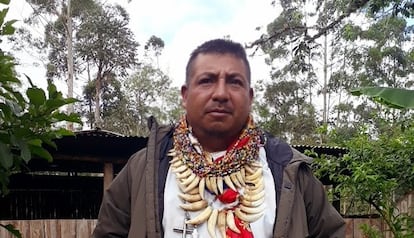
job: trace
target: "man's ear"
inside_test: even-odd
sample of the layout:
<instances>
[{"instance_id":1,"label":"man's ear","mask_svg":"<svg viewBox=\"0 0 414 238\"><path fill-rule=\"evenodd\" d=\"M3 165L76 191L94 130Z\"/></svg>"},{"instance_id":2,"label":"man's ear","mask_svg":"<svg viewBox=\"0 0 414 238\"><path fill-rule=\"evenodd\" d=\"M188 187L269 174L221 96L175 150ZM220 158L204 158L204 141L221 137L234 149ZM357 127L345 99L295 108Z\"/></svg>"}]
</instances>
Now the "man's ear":
<instances>
[{"instance_id":1,"label":"man's ear","mask_svg":"<svg viewBox=\"0 0 414 238\"><path fill-rule=\"evenodd\" d=\"M186 104L187 100L188 89L186 85L182 85L181 90L182 101L182 105L185 109L186 108Z\"/></svg>"}]
</instances>

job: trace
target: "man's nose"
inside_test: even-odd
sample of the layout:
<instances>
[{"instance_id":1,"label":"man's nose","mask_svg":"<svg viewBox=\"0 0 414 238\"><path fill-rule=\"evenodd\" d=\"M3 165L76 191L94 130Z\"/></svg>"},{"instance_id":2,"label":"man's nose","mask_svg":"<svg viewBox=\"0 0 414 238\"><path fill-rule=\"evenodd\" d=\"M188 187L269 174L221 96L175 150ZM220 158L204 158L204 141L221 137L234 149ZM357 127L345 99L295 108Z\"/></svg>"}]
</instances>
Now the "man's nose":
<instances>
[{"instance_id":1,"label":"man's nose","mask_svg":"<svg viewBox=\"0 0 414 238\"><path fill-rule=\"evenodd\" d=\"M213 96L213 100L224 102L228 100L229 98L228 89L225 78L219 78L221 79L217 80L216 85L214 88Z\"/></svg>"}]
</instances>

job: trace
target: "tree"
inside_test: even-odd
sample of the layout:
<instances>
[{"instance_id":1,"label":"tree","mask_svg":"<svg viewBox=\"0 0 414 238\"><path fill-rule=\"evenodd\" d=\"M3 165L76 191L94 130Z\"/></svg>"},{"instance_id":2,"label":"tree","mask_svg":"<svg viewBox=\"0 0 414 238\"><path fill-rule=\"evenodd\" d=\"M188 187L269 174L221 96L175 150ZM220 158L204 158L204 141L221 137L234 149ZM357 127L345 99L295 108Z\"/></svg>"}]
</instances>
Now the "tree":
<instances>
[{"instance_id":1,"label":"tree","mask_svg":"<svg viewBox=\"0 0 414 238\"><path fill-rule=\"evenodd\" d=\"M390 130L379 135L373 135L366 126L359 128L357 135L349 140L343 141L341 145L347 148L348 152L341 158L330 159L323 157L317 159L315 163L318 167L316 173L318 176L329 175L332 180L339 185L336 190L340 195L343 206L342 213L348 215L360 215L368 213L372 213L379 214L388 227L393 237L412 237L414 234L412 229L414 220L413 213L404 213L398 210L397 202L414 188L414 173L412 167L414 152L412 149L414 145L414 132L413 121L412 119L403 126L395 126ZM385 237L373 228L366 225L362 229L366 233L366 237Z\"/></svg>"},{"instance_id":2,"label":"tree","mask_svg":"<svg viewBox=\"0 0 414 238\"><path fill-rule=\"evenodd\" d=\"M24 20L27 26L44 28L44 37L36 37L30 28L22 27L18 29L18 34L12 39L19 49L24 47L25 49L33 47L39 51L35 52L39 54L42 52L48 54L47 59L47 76L51 79L67 78L68 68L68 38L72 38L72 32L76 32L81 24L81 17L87 15L97 7L97 3L93 0L54 0L50 1L34 0L27 0L28 4L32 7L33 11L31 15ZM75 73L79 68L79 62L75 64ZM72 27L70 30L69 22L73 23Z\"/></svg>"},{"instance_id":3,"label":"tree","mask_svg":"<svg viewBox=\"0 0 414 238\"><path fill-rule=\"evenodd\" d=\"M134 134L142 136L146 136L148 134L147 119L150 116L155 114L159 115L163 111L162 108L163 101L162 94L167 95L171 81L161 70L157 69L150 65L144 65L136 72L125 81L126 96L129 100L128 106L131 112L133 112L132 117L135 118L135 123Z\"/></svg>"},{"instance_id":4,"label":"tree","mask_svg":"<svg viewBox=\"0 0 414 238\"><path fill-rule=\"evenodd\" d=\"M138 44L134 39L133 33L128 27L129 17L125 9L118 5L99 6L92 14L84 16L83 23L76 35L78 41L75 45L77 55L83 60L92 66L96 70L95 77L95 122L99 127L101 123L101 98L102 88L104 84L108 84L108 81L112 79L111 75L123 77L127 76L127 69L138 64L136 56L136 52Z\"/></svg>"},{"instance_id":5,"label":"tree","mask_svg":"<svg viewBox=\"0 0 414 238\"><path fill-rule=\"evenodd\" d=\"M262 89L258 88L257 92L263 91L263 102L257 102L256 109L258 108L259 118L263 118L258 123L270 132L294 143L299 143L315 144L317 140L314 133L316 128L315 111L314 106L306 102L307 94L307 88L295 81L278 81L265 84Z\"/></svg>"},{"instance_id":6,"label":"tree","mask_svg":"<svg viewBox=\"0 0 414 238\"><path fill-rule=\"evenodd\" d=\"M184 114L184 109L181 104L181 98L180 89L176 87L170 87L161 95L161 99L163 103L161 104L162 108L161 106L160 116L154 115L157 117L155 118L160 118L161 123L168 124L173 124L177 122L180 117Z\"/></svg>"},{"instance_id":7,"label":"tree","mask_svg":"<svg viewBox=\"0 0 414 238\"><path fill-rule=\"evenodd\" d=\"M102 128L111 131L117 132L124 135L135 135L131 132L133 132L137 122L133 119L133 111L129 107L129 101L126 97L122 86L122 82L115 78L110 80L109 85L104 85L102 95L102 117L103 121L102 124Z\"/></svg>"},{"instance_id":8,"label":"tree","mask_svg":"<svg viewBox=\"0 0 414 238\"><path fill-rule=\"evenodd\" d=\"M145 53L147 54L152 52L154 54L156 61L156 67L159 68L159 56L161 55L165 45L164 41L160 38L154 35L152 35L149 39L145 45L144 50L145 48ZM149 58L152 59L151 55Z\"/></svg>"},{"instance_id":9,"label":"tree","mask_svg":"<svg viewBox=\"0 0 414 238\"><path fill-rule=\"evenodd\" d=\"M293 43L296 45L295 50L299 53L304 49L312 49L315 45L316 40L330 31L337 29L343 22L349 18L352 14L364 11L375 17L381 17L382 13L409 18L414 16L414 3L409 0L391 0L387 1L377 0L362 0L358 1L350 0L337 1L321 0L309 3L308 7L313 7L318 11L323 8L326 12L318 15L317 23L324 23L307 25L307 21L301 21L306 18L316 16L316 13L310 11L308 17L301 14L299 9L303 7L302 2L296 1L281 1L280 3L283 10L282 14L274 21L279 23L279 27L268 29L267 33L261 35L259 39L248 45L251 47L263 47L267 48L280 39L289 39L284 43ZM272 1L272 5L276 6L276 1Z\"/></svg>"},{"instance_id":10,"label":"tree","mask_svg":"<svg viewBox=\"0 0 414 238\"><path fill-rule=\"evenodd\" d=\"M65 121L81 123L78 115L74 114L66 114L60 111L61 107L75 102L76 100L72 98L64 98L61 92L57 91L56 87L50 80L48 83L47 92L33 84L31 79L26 77L30 85L26 90L24 95L18 89L22 87L22 80L18 79L14 69L15 63L15 59L0 49L0 160L0 195L4 196L8 191L9 176L13 173L20 171L22 166L26 164L34 157L42 158L51 161L52 157L45 147L46 145L56 148L54 140L66 135L73 135L73 133L63 128L59 127L59 123ZM12 25L15 21L3 22L8 11L8 7L0 11L0 36L9 35L13 34L15 30ZM20 232L10 225L6 225L0 224L0 227L5 228L17 237L21 237ZM8 1L1 1L0 3L8 4Z\"/></svg>"},{"instance_id":11,"label":"tree","mask_svg":"<svg viewBox=\"0 0 414 238\"><path fill-rule=\"evenodd\" d=\"M146 136L148 132L147 123L148 116L155 116L160 123L169 124L175 122L182 113L179 96L179 91L176 87L171 87L171 81L167 75L163 73L154 60L161 55L164 44L161 38L152 35L146 43L144 47L144 56L133 74L124 80L120 77L111 73L102 85L101 103L102 115L102 122L100 128L131 136ZM95 80L91 80L84 88L84 97L83 114L92 126L94 123L93 113L95 106L92 102L96 98L95 85Z\"/></svg>"},{"instance_id":12,"label":"tree","mask_svg":"<svg viewBox=\"0 0 414 238\"><path fill-rule=\"evenodd\" d=\"M315 114L318 122L315 128L326 128L325 133L329 130L337 130L336 135L343 135L352 136L361 124L370 123L374 131L387 130L387 126L383 119L404 120L410 116L405 111L396 112L388 109L382 110L381 106L373 104L366 100L357 101L348 93L352 88L367 86L379 86L412 85L409 75L413 74L412 45L409 40L413 32L413 27L408 25L406 18L413 16L413 4L409 1L367 1L363 2L333 1L326 0L309 2L293 1L281 1L283 12L272 22L268 24L267 31L253 46L258 46L269 56L267 60L273 67L271 84L278 85L280 81L295 81L299 83L307 82L309 87L307 103L313 105L315 101L312 96L321 93L325 95L323 103L324 107L322 115ZM319 70L318 61L323 50L320 37L324 36L328 33L330 57L327 64L323 64L324 74ZM347 17L352 13L358 14L364 21L364 28ZM327 143L328 137L323 136L322 142ZM328 82L321 82L321 77L327 78ZM273 126L280 127L279 122L273 122Z\"/></svg>"},{"instance_id":13,"label":"tree","mask_svg":"<svg viewBox=\"0 0 414 238\"><path fill-rule=\"evenodd\" d=\"M73 33L80 24L78 20L81 15L86 13L89 9L96 7L95 1L91 0L82 1L78 0L57 0L49 1L27 0L34 12L24 20L30 27L37 26L43 21L45 30L44 38L38 38L33 36L32 29L22 28L19 29L19 39L14 38L15 44L23 48L26 42L31 47L37 48L37 53L48 53L46 67L46 74L49 79L58 78L65 78L68 88L68 97L73 97L73 83L74 75L78 70L74 67L79 67L78 62L74 64L73 49ZM68 113L72 113L74 109L72 104L67 106ZM73 125L68 123L67 127L73 131ZM45 23L43 19L48 19Z\"/></svg>"},{"instance_id":14,"label":"tree","mask_svg":"<svg viewBox=\"0 0 414 238\"><path fill-rule=\"evenodd\" d=\"M411 88L414 82L409 75L414 75L414 62L412 56L414 49L409 38L414 34L413 26L409 26L407 20L399 16L385 15L380 19L375 19L369 28L363 29L355 25L347 24L343 33L344 39L348 42L352 42L354 48L347 54L349 61L345 68L349 74L348 78L343 78L346 83L344 89L349 92L358 87L371 87ZM365 109L370 109L377 112L375 117L372 113L369 117L364 117L374 126L376 133L381 133L381 130L388 130L395 124L408 120L411 116L411 112L406 110L394 110L368 101L364 98L361 99L367 102ZM368 42L364 44L355 44L356 41ZM364 114L356 114L362 116Z\"/></svg>"}]
</instances>

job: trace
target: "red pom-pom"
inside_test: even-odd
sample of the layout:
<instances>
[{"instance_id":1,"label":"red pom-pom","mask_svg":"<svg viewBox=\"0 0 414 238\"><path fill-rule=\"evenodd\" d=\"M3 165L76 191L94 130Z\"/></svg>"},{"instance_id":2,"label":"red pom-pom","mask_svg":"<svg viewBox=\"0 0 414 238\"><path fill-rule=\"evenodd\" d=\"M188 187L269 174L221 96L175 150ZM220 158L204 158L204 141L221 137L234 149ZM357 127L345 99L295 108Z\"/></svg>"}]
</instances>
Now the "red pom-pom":
<instances>
[{"instance_id":1,"label":"red pom-pom","mask_svg":"<svg viewBox=\"0 0 414 238\"><path fill-rule=\"evenodd\" d=\"M225 190L223 194L217 196L218 199L223 203L230 203L235 202L239 194L238 192L233 190L229 188Z\"/></svg>"}]
</instances>

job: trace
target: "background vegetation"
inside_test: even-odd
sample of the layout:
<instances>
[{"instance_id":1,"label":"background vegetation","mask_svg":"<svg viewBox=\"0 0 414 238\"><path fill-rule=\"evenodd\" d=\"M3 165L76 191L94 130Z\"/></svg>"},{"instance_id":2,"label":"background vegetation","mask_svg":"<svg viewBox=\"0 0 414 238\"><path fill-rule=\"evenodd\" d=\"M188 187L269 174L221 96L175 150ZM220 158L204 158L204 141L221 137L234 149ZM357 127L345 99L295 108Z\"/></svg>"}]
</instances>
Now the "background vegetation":
<instances>
[{"instance_id":1,"label":"background vegetation","mask_svg":"<svg viewBox=\"0 0 414 238\"><path fill-rule=\"evenodd\" d=\"M320 145L345 147L349 150L343 158L318 158L316 173L321 176L327 174L340 185L334 193L344 202L340 212L346 214L378 213L388 225L395 237L412 237L413 213L401 214L395 207L399 199L414 189L414 122L413 118L414 50L414 2L409 0L335 0L281 1L268 2L283 12L268 24L263 35L255 41L246 43L252 52L263 52L267 57L266 61L272 68L268 78L260 80L255 86L257 98L254 107L254 113L259 124L268 131L294 144ZM181 113L179 90L170 86L172 79L158 67L158 58L162 53L165 42L155 35L141 45L128 27L129 19L127 11L118 5L109 5L97 0L28 0L34 11L14 35L13 21L4 23L5 9L0 13L1 35L7 35L15 50L30 49L44 59L49 86L46 92L31 83L30 76L25 79L29 85L24 94L17 89L23 81L12 69L16 62L9 52L0 51L1 92L0 99L1 112L0 149L0 183L6 192L8 175L35 155L51 159L43 148L43 144L53 145L53 139L70 133L71 125L65 131L59 121L79 122L78 114L89 128L100 128L128 135L147 136L146 118L153 114L163 123L173 123ZM84 81L83 94L78 100L72 99L73 80ZM32 35L31 29L38 26L40 17L48 20L44 28L44 37L37 38ZM59 80L67 80L69 98L64 98L54 85ZM367 237L379 237L383 235L366 225L365 230ZM144 47L145 54L138 57L137 50ZM63 105L69 105L64 113L60 110ZM8 0L0 0L4 4L8 4Z\"/></svg>"}]
</instances>

